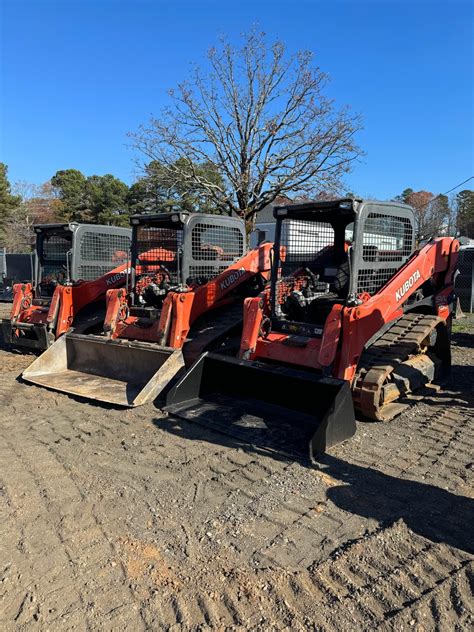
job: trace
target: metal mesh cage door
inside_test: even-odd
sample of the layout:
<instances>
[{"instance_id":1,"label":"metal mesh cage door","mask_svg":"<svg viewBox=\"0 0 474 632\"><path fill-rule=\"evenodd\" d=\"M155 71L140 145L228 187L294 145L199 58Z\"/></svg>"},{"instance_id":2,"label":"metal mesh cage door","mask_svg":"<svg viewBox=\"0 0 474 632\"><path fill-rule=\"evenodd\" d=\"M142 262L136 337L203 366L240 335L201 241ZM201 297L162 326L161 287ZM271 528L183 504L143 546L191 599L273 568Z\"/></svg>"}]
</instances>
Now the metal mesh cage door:
<instances>
[{"instance_id":1,"label":"metal mesh cage door","mask_svg":"<svg viewBox=\"0 0 474 632\"><path fill-rule=\"evenodd\" d=\"M41 248L42 254L42 258L44 261L53 262L57 261L60 262L66 261L66 256L72 245L72 233L68 231L62 234L47 234L43 235Z\"/></svg>"},{"instance_id":2,"label":"metal mesh cage door","mask_svg":"<svg viewBox=\"0 0 474 632\"><path fill-rule=\"evenodd\" d=\"M155 226L141 225L136 227L135 262L135 296L141 297L147 286L152 283L159 287L180 285L182 278L182 261L183 229Z\"/></svg>"},{"instance_id":3,"label":"metal mesh cage door","mask_svg":"<svg viewBox=\"0 0 474 632\"><path fill-rule=\"evenodd\" d=\"M277 319L291 320L300 322L304 322L307 317L306 308L311 301L328 293L331 279L336 273L334 254L334 229L330 223L290 219L282 220L280 238L278 278L274 282L272 294L273 298L273 312Z\"/></svg>"},{"instance_id":4,"label":"metal mesh cage door","mask_svg":"<svg viewBox=\"0 0 474 632\"><path fill-rule=\"evenodd\" d=\"M357 293L367 292L373 294L383 287L407 260L413 249L413 225L409 218L378 212L369 212L363 221L362 244L358 249L359 255L359 264L357 276Z\"/></svg>"},{"instance_id":5,"label":"metal mesh cage door","mask_svg":"<svg viewBox=\"0 0 474 632\"><path fill-rule=\"evenodd\" d=\"M190 246L190 255L186 259L186 266L184 270L184 277L187 284L204 284L222 272L232 263L244 255L244 227L238 222L232 222L223 223L218 219L206 218L206 220L198 220L191 226L190 235L190 243L188 236L187 250L186 254L188 255Z\"/></svg>"},{"instance_id":6,"label":"metal mesh cage door","mask_svg":"<svg viewBox=\"0 0 474 632\"><path fill-rule=\"evenodd\" d=\"M42 296L52 296L55 285L67 282L67 275L69 263L68 254L72 247L72 240L73 236L71 231L65 231L61 233L45 233L41 235L39 246L39 251L40 275L38 288Z\"/></svg>"},{"instance_id":7,"label":"metal mesh cage door","mask_svg":"<svg viewBox=\"0 0 474 632\"><path fill-rule=\"evenodd\" d=\"M79 247L76 253L75 261L74 280L83 280L88 281L97 279L128 260L131 238L129 232L120 233L96 228L92 228L81 232L78 236Z\"/></svg>"}]
</instances>

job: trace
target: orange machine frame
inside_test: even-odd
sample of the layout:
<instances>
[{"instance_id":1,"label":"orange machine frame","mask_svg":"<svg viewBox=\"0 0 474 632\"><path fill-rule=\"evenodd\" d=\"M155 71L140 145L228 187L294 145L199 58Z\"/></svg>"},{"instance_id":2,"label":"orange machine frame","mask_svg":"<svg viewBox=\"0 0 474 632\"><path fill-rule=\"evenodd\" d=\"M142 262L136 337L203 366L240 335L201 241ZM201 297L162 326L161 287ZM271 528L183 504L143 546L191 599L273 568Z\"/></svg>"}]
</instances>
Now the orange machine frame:
<instances>
[{"instance_id":1,"label":"orange machine frame","mask_svg":"<svg viewBox=\"0 0 474 632\"><path fill-rule=\"evenodd\" d=\"M360 305L349 307L339 304L334 305L325 322L321 338L307 338L304 344L294 346L290 345L290 335L271 331L266 324L270 311L268 289L258 297L246 299L244 303L244 323L239 356L244 359L255 360L267 360L321 370L336 377L353 382L358 362L366 343L386 324L403 316L407 300L427 281L434 278L437 289L435 293L435 313L446 321L451 313L450 298L453 288L453 279L459 248L459 241L446 237L431 241L412 256L406 264L373 296L366 293L359 295Z\"/></svg>"},{"instance_id":2,"label":"orange machine frame","mask_svg":"<svg viewBox=\"0 0 474 632\"><path fill-rule=\"evenodd\" d=\"M82 281L69 285L58 285L55 289L51 300L47 305L33 304L34 296L34 289L31 283L21 284L15 284L13 289L14 295L10 316L12 332L12 342L15 343L15 338L19 338L21 325L27 325L41 327L45 326L55 339L67 332L73 324L75 317L85 306L98 300L105 295L109 288L115 288L124 285L128 269L128 263L123 263L94 281Z\"/></svg>"},{"instance_id":3,"label":"orange machine frame","mask_svg":"<svg viewBox=\"0 0 474 632\"><path fill-rule=\"evenodd\" d=\"M112 289L107 292L107 311L103 330L111 339L122 338L152 342L173 348L182 348L192 325L196 319L207 311L221 307L233 302L231 294L236 288L256 275L261 274L264 279L268 279L271 267L270 254L273 244L265 243L254 249L232 264L223 272L203 285L191 286L181 292L171 291L165 298L159 319L151 320L144 327L144 319L129 314L128 297L125 289Z\"/></svg>"}]
</instances>

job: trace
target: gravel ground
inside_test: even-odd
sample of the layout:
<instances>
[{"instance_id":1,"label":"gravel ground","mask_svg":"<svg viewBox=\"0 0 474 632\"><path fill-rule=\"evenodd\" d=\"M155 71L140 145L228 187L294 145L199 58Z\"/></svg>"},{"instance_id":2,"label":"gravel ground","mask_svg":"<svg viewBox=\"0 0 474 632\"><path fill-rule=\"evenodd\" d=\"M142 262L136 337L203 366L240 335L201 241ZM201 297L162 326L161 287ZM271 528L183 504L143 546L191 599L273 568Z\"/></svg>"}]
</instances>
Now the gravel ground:
<instances>
[{"instance_id":1,"label":"gravel ground","mask_svg":"<svg viewBox=\"0 0 474 632\"><path fill-rule=\"evenodd\" d=\"M474 546L473 451L473 322L462 321L453 343L453 377L447 389L418 404L389 424L358 423L357 437L331 451L318 468L284 458L198 425L163 416L154 405L126 411L95 405L22 383L17 377L33 357L13 353L0 344L0 629L5 630L218 629L419 630L467 630L473 626L472 598Z\"/></svg>"}]
</instances>

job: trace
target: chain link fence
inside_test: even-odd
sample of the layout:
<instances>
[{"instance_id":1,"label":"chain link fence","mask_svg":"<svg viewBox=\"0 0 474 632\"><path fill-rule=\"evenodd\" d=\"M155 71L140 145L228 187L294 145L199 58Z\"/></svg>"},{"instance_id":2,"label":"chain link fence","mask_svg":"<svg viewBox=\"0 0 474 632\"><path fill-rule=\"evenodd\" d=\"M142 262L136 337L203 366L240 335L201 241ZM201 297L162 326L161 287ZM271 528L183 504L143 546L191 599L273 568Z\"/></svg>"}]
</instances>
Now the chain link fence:
<instances>
[{"instance_id":1,"label":"chain link fence","mask_svg":"<svg viewBox=\"0 0 474 632\"><path fill-rule=\"evenodd\" d=\"M458 273L455 280L455 289L456 293L459 298L461 306L464 312L472 313L474 310L474 246L468 246L466 247L461 247L458 260Z\"/></svg>"}]
</instances>

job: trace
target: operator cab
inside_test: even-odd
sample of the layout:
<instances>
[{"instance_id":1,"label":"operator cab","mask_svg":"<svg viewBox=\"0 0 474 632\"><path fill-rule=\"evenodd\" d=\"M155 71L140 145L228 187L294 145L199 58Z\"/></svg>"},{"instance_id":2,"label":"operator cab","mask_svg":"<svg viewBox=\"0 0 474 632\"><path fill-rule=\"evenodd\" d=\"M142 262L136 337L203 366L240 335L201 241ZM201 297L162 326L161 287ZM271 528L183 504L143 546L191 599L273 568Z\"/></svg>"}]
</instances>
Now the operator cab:
<instances>
[{"instance_id":1,"label":"operator cab","mask_svg":"<svg viewBox=\"0 0 474 632\"><path fill-rule=\"evenodd\" d=\"M413 250L414 242L414 219L412 209L404 204L366 201L346 198L340 200L299 204L274 208L274 216L277 222L271 296L272 330L307 336L321 336L326 319L335 304L355 305L362 294L377 292L406 260Z\"/></svg>"},{"instance_id":2,"label":"operator cab","mask_svg":"<svg viewBox=\"0 0 474 632\"><path fill-rule=\"evenodd\" d=\"M205 284L222 272L234 261L242 257L245 250L245 227L243 221L237 218L198 213L175 211L176 212L135 215L130 219L133 230L132 245L131 313L136 316L156 318L169 291L184 291L189 288Z\"/></svg>"},{"instance_id":3,"label":"operator cab","mask_svg":"<svg viewBox=\"0 0 474 632\"><path fill-rule=\"evenodd\" d=\"M48 303L58 285L74 284L83 281L93 281L120 265L127 262L129 255L131 232L128 228L100 225L82 224L72 222L61 224L43 224L33 226L36 237L36 250L34 275L35 299L36 304Z\"/></svg>"},{"instance_id":4,"label":"operator cab","mask_svg":"<svg viewBox=\"0 0 474 632\"><path fill-rule=\"evenodd\" d=\"M37 255L35 280L38 293L38 298L51 298L57 285L63 285L69 282L69 272L70 254L72 249L73 233L69 224L58 224L54 225L41 225L33 227L36 234L36 255Z\"/></svg>"}]
</instances>

